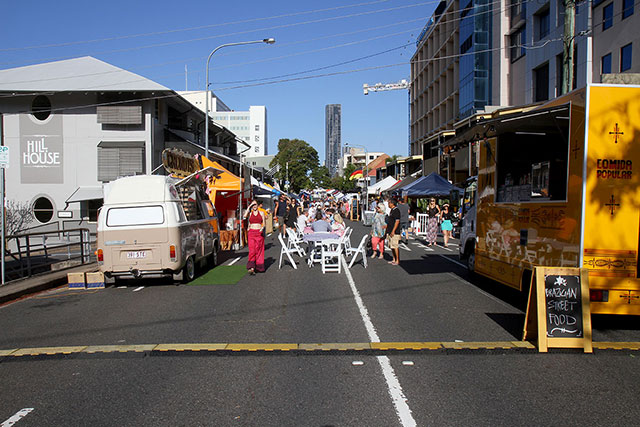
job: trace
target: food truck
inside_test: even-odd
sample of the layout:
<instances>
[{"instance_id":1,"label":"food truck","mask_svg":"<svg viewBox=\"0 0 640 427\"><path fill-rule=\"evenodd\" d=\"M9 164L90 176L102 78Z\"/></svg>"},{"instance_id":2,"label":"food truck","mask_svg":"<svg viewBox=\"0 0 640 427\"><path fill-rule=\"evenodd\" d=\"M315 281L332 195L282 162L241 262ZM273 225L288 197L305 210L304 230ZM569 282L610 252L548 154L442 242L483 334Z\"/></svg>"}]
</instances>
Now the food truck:
<instances>
[{"instance_id":1,"label":"food truck","mask_svg":"<svg viewBox=\"0 0 640 427\"><path fill-rule=\"evenodd\" d=\"M214 168L207 168L182 179L165 176L144 175L122 178L109 183L105 188L104 204L100 211L98 219L97 252L98 263L107 280L170 277L187 282L194 279L196 264L207 262L211 265L217 264L217 255L220 248L218 218L215 208L204 190L206 177L217 172Z\"/></svg>"},{"instance_id":2,"label":"food truck","mask_svg":"<svg viewBox=\"0 0 640 427\"><path fill-rule=\"evenodd\" d=\"M470 180L465 197L465 211L459 253L472 271L522 291L528 291L534 266L582 267L588 270L592 314L640 314L640 171L640 86L592 85L556 99L546 104L525 109L518 112L497 111L489 118L480 120L467 132L478 146L478 180Z\"/></svg>"}]
</instances>

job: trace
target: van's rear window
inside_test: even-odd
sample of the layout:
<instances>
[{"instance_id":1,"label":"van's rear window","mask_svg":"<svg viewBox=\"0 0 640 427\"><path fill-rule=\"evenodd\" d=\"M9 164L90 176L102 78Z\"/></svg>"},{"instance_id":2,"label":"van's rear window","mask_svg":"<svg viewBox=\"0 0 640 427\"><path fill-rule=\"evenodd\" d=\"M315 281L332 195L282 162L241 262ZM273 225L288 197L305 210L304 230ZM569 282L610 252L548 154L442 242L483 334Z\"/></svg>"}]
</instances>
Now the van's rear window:
<instances>
[{"instance_id":1,"label":"van's rear window","mask_svg":"<svg viewBox=\"0 0 640 427\"><path fill-rule=\"evenodd\" d=\"M155 225L164 223L164 212L162 206L145 206L142 207L110 208L107 213L106 225L110 227L122 226L145 225Z\"/></svg>"}]
</instances>

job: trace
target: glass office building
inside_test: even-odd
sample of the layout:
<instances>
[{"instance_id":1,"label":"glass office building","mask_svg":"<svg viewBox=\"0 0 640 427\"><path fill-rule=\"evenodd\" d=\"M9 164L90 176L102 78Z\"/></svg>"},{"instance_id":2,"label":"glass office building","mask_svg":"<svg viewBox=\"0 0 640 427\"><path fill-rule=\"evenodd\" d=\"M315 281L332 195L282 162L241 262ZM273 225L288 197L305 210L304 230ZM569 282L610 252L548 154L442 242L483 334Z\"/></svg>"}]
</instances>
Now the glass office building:
<instances>
[{"instance_id":1,"label":"glass office building","mask_svg":"<svg viewBox=\"0 0 640 427\"><path fill-rule=\"evenodd\" d=\"M460 56L459 65L459 101L458 118L462 119L472 115L479 109L491 104L491 78L490 74L491 52L491 8L489 0L466 0L466 5L460 8L459 49Z\"/></svg>"}]
</instances>

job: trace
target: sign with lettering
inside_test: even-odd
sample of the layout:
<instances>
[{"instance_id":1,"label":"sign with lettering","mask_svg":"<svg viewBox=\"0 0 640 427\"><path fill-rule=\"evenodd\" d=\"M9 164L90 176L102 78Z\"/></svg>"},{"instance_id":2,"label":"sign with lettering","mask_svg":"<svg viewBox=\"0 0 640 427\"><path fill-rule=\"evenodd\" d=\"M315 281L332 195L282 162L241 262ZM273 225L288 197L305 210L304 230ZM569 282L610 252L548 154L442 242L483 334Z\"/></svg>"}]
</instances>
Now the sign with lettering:
<instances>
[{"instance_id":1,"label":"sign with lettering","mask_svg":"<svg viewBox=\"0 0 640 427\"><path fill-rule=\"evenodd\" d=\"M10 151L8 146L0 146L0 168L8 168L10 163L10 157L9 155Z\"/></svg>"},{"instance_id":2,"label":"sign with lettering","mask_svg":"<svg viewBox=\"0 0 640 427\"><path fill-rule=\"evenodd\" d=\"M166 171L182 178L186 177L196 172L202 168L196 156L190 154L174 148L167 148L162 153L162 159L163 165Z\"/></svg>"},{"instance_id":3,"label":"sign with lettering","mask_svg":"<svg viewBox=\"0 0 640 427\"><path fill-rule=\"evenodd\" d=\"M539 352L546 352L548 347L579 348L584 348L585 352L592 352L590 307L587 269L547 267L536 267L532 279L525 322L524 335L524 340L537 338Z\"/></svg>"},{"instance_id":4,"label":"sign with lettering","mask_svg":"<svg viewBox=\"0 0 640 427\"><path fill-rule=\"evenodd\" d=\"M63 155L63 139L62 116L58 115L52 115L46 120L41 122L29 115L20 115L20 155L21 183L50 184L59 184L64 182Z\"/></svg>"}]
</instances>

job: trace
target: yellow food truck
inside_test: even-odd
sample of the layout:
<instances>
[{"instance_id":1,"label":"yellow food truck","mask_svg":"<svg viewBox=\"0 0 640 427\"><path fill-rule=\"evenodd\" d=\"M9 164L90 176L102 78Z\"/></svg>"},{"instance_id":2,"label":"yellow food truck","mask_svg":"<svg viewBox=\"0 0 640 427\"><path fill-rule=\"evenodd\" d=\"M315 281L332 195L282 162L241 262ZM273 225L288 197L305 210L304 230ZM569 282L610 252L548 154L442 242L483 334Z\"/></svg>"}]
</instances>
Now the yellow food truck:
<instances>
[{"instance_id":1,"label":"yellow food truck","mask_svg":"<svg viewBox=\"0 0 640 427\"><path fill-rule=\"evenodd\" d=\"M517 112L501 110L478 122L469 131L478 147L479 161L477 182L470 182L466 199L476 202L465 214L461 236L460 254L472 271L517 289L527 291L534 266L582 267L588 269L592 313L611 314L640 314L640 124L640 86L593 85L558 98L544 105L521 109Z\"/></svg>"}]
</instances>

